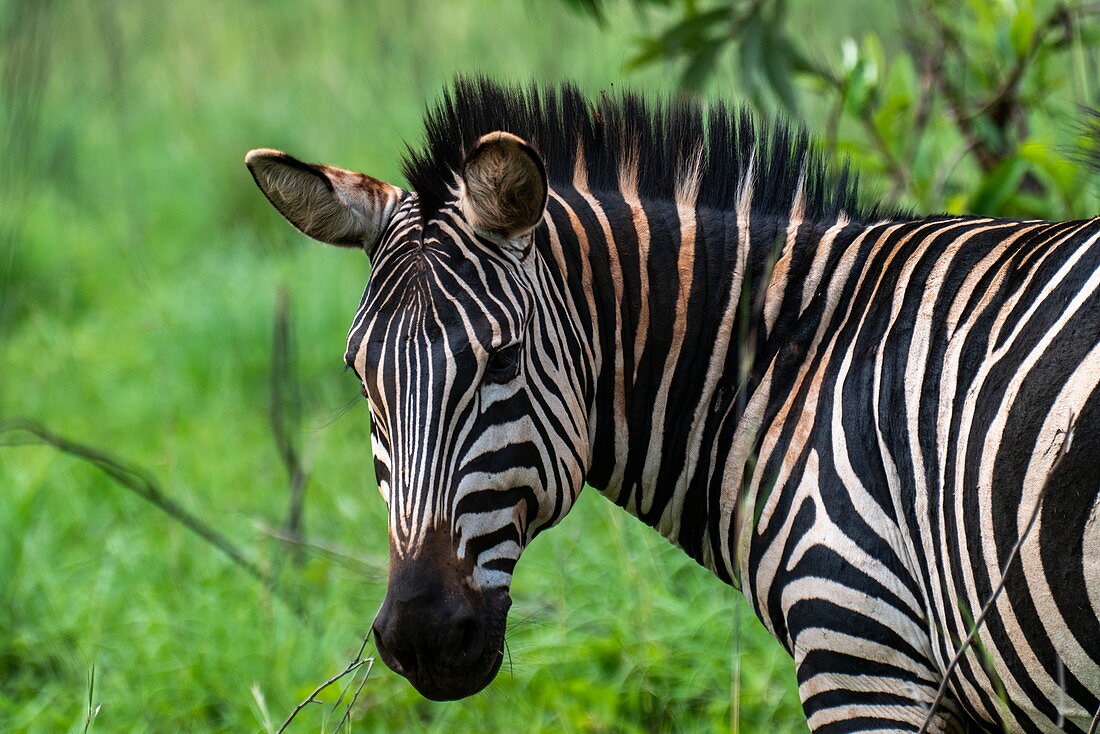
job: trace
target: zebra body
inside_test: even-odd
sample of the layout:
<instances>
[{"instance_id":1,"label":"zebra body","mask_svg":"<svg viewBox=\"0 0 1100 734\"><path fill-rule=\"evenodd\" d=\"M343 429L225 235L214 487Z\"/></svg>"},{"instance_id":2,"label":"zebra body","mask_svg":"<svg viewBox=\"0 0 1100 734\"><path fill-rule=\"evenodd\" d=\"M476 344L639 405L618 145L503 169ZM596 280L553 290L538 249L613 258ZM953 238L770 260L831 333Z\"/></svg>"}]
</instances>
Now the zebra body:
<instances>
[{"instance_id":1,"label":"zebra body","mask_svg":"<svg viewBox=\"0 0 1100 734\"><path fill-rule=\"evenodd\" d=\"M861 209L849 178L828 174L802 138L780 127L766 135L722 108L652 107L629 95L593 110L572 89L511 91L486 82L461 83L428 118L428 147L406 166L413 193L349 172L303 164L273 150L250 153L249 166L268 198L301 230L326 242L363 245L372 260L372 276L350 331L346 357L370 397L377 477L390 509L391 585L374 629L382 658L433 699L466 696L488 683L498 669L511 574L525 545L568 512L585 481L663 534L723 580L740 588L766 626L794 656L809 726L816 732L901 731L955 731L999 726L1015 731L1085 731L1100 702L1100 300L1100 222L1053 223L887 214ZM1018 561L973 644L952 669L951 659L997 585L1021 535ZM949 667L945 697L934 704Z\"/></svg>"},{"instance_id":2,"label":"zebra body","mask_svg":"<svg viewBox=\"0 0 1100 734\"><path fill-rule=\"evenodd\" d=\"M971 219L940 219L876 225L833 243L839 265L816 296L827 301L796 371L771 370L762 380L763 436L749 496L759 496L762 483L772 483L750 528L742 565L746 594L759 616L795 657L804 707L814 731L857 717L898 720L898 731L921 725L950 661L1003 575L1007 586L980 631L984 646L967 650L951 682L942 730L962 730L962 721L986 722L1011 731L1086 731L1099 703L1100 599L1094 592L1100 579L1100 528L1096 521L1100 466L1095 426L1100 417L1100 221L1058 224ZM1004 573L1012 547L1028 525L1045 487L1044 501L1019 552L1019 566Z\"/></svg>"}]
</instances>

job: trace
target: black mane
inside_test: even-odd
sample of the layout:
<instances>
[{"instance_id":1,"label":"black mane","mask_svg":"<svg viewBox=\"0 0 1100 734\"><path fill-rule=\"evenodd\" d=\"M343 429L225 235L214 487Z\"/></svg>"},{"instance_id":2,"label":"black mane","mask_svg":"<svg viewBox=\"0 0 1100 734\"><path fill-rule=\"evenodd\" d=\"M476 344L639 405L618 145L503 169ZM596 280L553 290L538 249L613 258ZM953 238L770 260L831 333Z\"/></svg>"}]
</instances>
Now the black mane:
<instances>
[{"instance_id":1,"label":"black mane","mask_svg":"<svg viewBox=\"0 0 1100 734\"><path fill-rule=\"evenodd\" d=\"M468 148L482 135L499 129L513 133L533 144L544 158L551 186L570 186L578 150L583 148L590 190L594 192L617 190L619 162L629 155L638 156L638 193L642 199L672 199L685 166L702 146L704 153L698 206L722 210L733 208L748 161L754 158L753 215L788 215L801 176L803 180L806 218L832 220L842 211L852 220L863 221L904 215L859 203L857 177L845 166L836 171L829 166L825 155L812 144L805 129L782 122L760 123L748 111L723 104L702 105L683 99L650 101L634 93L601 94L596 102L589 101L574 85L509 87L484 78L460 78L425 115L426 142L419 151L409 149L403 165L404 175L420 199L425 216L452 198L449 188Z\"/></svg>"}]
</instances>

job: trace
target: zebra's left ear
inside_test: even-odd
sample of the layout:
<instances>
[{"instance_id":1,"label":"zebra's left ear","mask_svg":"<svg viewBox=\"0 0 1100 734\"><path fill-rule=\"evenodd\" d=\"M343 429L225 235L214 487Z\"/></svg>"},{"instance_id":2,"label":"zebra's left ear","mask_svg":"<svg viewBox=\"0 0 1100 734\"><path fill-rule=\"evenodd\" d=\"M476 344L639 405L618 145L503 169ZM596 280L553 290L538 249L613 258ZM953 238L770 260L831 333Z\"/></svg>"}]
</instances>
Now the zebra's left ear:
<instances>
[{"instance_id":1,"label":"zebra's left ear","mask_svg":"<svg viewBox=\"0 0 1100 734\"><path fill-rule=\"evenodd\" d=\"M546 207L548 192L548 182L544 163L536 150L521 138L506 132L498 131L482 136L465 158L462 171L463 189L460 198L461 209L469 224L476 230L508 240L515 240L530 232L541 220Z\"/></svg>"}]
</instances>

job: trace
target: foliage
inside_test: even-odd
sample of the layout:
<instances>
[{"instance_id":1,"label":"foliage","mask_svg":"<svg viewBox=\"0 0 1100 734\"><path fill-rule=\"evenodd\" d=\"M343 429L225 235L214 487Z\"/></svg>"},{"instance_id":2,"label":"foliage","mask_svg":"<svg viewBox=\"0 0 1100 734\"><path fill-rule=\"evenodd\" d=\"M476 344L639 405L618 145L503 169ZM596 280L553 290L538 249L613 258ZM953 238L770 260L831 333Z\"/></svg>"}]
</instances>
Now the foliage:
<instances>
[{"instance_id":1,"label":"foliage","mask_svg":"<svg viewBox=\"0 0 1100 734\"><path fill-rule=\"evenodd\" d=\"M657 27L637 39L635 54L627 66L637 69L659 64L678 66L682 87L695 93L714 88L715 71L728 62L737 72L738 95L762 111L779 112L803 121L831 147L850 156L857 168L885 186L887 199L919 210L1060 219L1093 215L1097 204L1090 170L1076 162L1073 152L1084 116L1078 105L1097 105L1096 44L1100 37L1100 5L1042 0L935 0L917 3L900 0L882 5L883 18L893 33L868 32L854 37L845 31L820 38L822 3L794 0L634 0L639 9L658 19ZM566 0L601 19L608 8L605 0Z\"/></svg>"}]
</instances>

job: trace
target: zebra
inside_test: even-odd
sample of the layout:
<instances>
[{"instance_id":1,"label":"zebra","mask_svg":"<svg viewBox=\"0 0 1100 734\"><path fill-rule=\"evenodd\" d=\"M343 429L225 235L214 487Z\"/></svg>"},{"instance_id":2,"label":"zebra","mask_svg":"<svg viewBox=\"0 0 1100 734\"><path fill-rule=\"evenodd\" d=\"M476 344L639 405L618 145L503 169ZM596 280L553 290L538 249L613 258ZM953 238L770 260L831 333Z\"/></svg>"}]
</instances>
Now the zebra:
<instances>
[{"instance_id":1,"label":"zebra","mask_svg":"<svg viewBox=\"0 0 1100 734\"><path fill-rule=\"evenodd\" d=\"M485 78L459 78L425 114L425 145L404 160L408 190L353 171L304 163L275 149L252 150L245 163L275 209L312 239L366 251L372 271L348 335L345 357L368 399L377 487L388 505L390 568L386 596L372 627L380 658L429 699L468 697L490 683L501 665L511 578L522 549L567 514L586 483L637 517L742 594L765 626L793 657L804 712L812 732L1088 731L1100 698L1100 221L1047 222L914 213L862 205L856 175L831 164L802 128L763 122L728 105L653 99L623 91L591 101L572 84L505 86Z\"/></svg>"}]
</instances>

